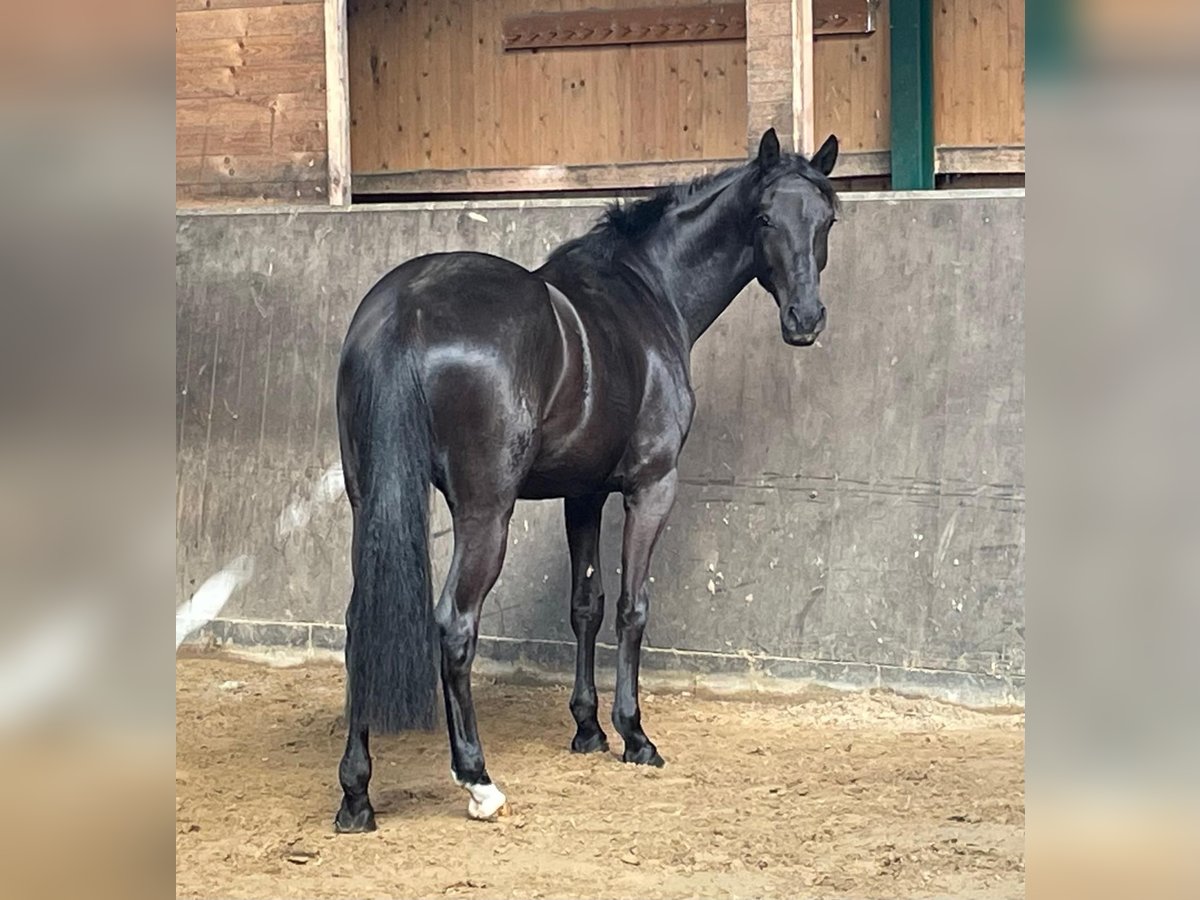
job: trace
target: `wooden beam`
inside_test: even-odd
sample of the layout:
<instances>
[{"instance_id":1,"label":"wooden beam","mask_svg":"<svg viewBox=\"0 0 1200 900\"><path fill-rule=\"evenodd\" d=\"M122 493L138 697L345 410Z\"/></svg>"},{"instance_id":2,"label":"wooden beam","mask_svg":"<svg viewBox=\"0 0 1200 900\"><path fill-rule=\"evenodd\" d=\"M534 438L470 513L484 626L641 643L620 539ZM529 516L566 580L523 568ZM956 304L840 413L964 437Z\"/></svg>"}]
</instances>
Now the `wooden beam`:
<instances>
[{"instance_id":1,"label":"wooden beam","mask_svg":"<svg viewBox=\"0 0 1200 900\"><path fill-rule=\"evenodd\" d=\"M346 0L324 0L325 38L325 80L328 151L328 197L330 205L345 206L351 201L350 115L348 77L347 20Z\"/></svg>"},{"instance_id":2,"label":"wooden beam","mask_svg":"<svg viewBox=\"0 0 1200 900\"><path fill-rule=\"evenodd\" d=\"M814 151L813 80L813 7L810 0L746 0L747 14L746 53L747 57L748 147L753 153L763 132L774 126L786 149L810 154Z\"/></svg>"},{"instance_id":3,"label":"wooden beam","mask_svg":"<svg viewBox=\"0 0 1200 900\"><path fill-rule=\"evenodd\" d=\"M1026 172L1026 160L1025 147L961 147L946 146L935 149L936 169L939 174L1020 174Z\"/></svg>"},{"instance_id":4,"label":"wooden beam","mask_svg":"<svg viewBox=\"0 0 1200 900\"><path fill-rule=\"evenodd\" d=\"M545 12L509 17L503 22L503 47L508 51L570 47L597 47L648 43L744 40L747 32L746 2L665 7L661 6ZM812 0L814 35L868 34L874 31L874 0Z\"/></svg>"},{"instance_id":5,"label":"wooden beam","mask_svg":"<svg viewBox=\"0 0 1200 900\"><path fill-rule=\"evenodd\" d=\"M649 188L715 173L745 160L718 159L674 162L621 163L595 165L514 167L448 170L426 169L402 172L356 173L354 184L358 193L399 194L549 192L563 190L599 190L625 188Z\"/></svg>"},{"instance_id":6,"label":"wooden beam","mask_svg":"<svg viewBox=\"0 0 1200 900\"><path fill-rule=\"evenodd\" d=\"M549 192L569 190L647 189L708 175L746 161L739 159L714 159L679 162L620 163L603 165L551 166L441 170L428 169L399 172L354 173L354 187L361 194L443 194ZM851 151L840 155L834 174L835 178L875 176L888 174L888 151Z\"/></svg>"}]
</instances>

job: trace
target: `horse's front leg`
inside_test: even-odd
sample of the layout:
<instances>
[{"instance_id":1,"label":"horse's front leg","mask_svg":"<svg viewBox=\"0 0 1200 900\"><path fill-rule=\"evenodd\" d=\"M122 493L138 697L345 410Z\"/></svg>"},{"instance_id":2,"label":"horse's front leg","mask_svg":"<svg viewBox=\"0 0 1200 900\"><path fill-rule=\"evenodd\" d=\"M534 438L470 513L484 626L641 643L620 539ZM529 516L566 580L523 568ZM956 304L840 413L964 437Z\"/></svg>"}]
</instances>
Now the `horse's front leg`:
<instances>
[{"instance_id":1,"label":"horse's front leg","mask_svg":"<svg viewBox=\"0 0 1200 900\"><path fill-rule=\"evenodd\" d=\"M597 719L597 696L594 678L595 647L597 634L603 619L605 599L603 593L599 556L601 516L606 495L597 494L576 498L568 498L564 504L566 529L572 569L571 608L570 613L571 625L577 640L577 650L574 687L570 700L570 709L577 724L577 731L571 745L572 751L581 753L608 750L607 738Z\"/></svg>"},{"instance_id":2,"label":"horse's front leg","mask_svg":"<svg viewBox=\"0 0 1200 900\"><path fill-rule=\"evenodd\" d=\"M642 729L638 696L638 678L642 637L648 616L649 599L646 584L651 555L673 504L678 475L673 469L662 478L639 487L625 494L626 517L623 538L622 571L622 587L617 609L618 660L615 700L612 712L613 725L624 740L623 761L662 766L664 761Z\"/></svg>"},{"instance_id":3,"label":"horse's front leg","mask_svg":"<svg viewBox=\"0 0 1200 900\"><path fill-rule=\"evenodd\" d=\"M471 795L467 814L474 819L490 819L504 807L506 798L488 775L477 730L471 690L471 670L476 651L482 604L501 571L506 548L509 518L512 511L510 507L502 512L472 513L462 512L454 516L454 551L449 573L435 612L441 644L441 675L450 743L452 778Z\"/></svg>"}]
</instances>

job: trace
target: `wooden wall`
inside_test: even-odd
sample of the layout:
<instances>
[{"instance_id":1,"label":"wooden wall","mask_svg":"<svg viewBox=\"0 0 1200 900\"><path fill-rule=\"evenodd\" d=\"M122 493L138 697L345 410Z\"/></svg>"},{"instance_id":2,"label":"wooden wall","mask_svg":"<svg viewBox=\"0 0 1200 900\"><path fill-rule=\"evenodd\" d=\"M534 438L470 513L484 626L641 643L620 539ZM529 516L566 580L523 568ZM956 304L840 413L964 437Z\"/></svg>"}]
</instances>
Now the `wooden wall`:
<instances>
[{"instance_id":1,"label":"wooden wall","mask_svg":"<svg viewBox=\"0 0 1200 900\"><path fill-rule=\"evenodd\" d=\"M843 152L887 150L890 142L889 87L890 47L887 4L885 0L876 13L876 30L868 35L823 36L814 41L813 68L814 88L815 142L818 147L829 133L837 134Z\"/></svg>"},{"instance_id":2,"label":"wooden wall","mask_svg":"<svg viewBox=\"0 0 1200 900\"><path fill-rule=\"evenodd\" d=\"M935 144L953 146L1025 145L1025 0L934 0L934 122Z\"/></svg>"},{"instance_id":3,"label":"wooden wall","mask_svg":"<svg viewBox=\"0 0 1200 900\"><path fill-rule=\"evenodd\" d=\"M325 202L327 185L324 8L321 0L176 0L177 204L268 201Z\"/></svg>"},{"instance_id":4,"label":"wooden wall","mask_svg":"<svg viewBox=\"0 0 1200 900\"><path fill-rule=\"evenodd\" d=\"M356 174L378 174L427 169L447 170L555 165L569 166L742 158L746 150L746 53L741 41L503 52L500 25L507 16L539 10L648 5L643 0L349 0L349 36L352 168ZM935 0L935 44L937 144L957 147L1024 145L1024 0ZM845 153L879 154L890 146L888 2L882 0L873 34L822 36L814 44L814 110L818 143L827 133L838 133ZM659 0L663 6L689 4L697 0Z\"/></svg>"},{"instance_id":5,"label":"wooden wall","mask_svg":"<svg viewBox=\"0 0 1200 900\"><path fill-rule=\"evenodd\" d=\"M935 143L940 146L981 147L1025 145L1024 101L1025 43L1025 0L934 0Z\"/></svg>"},{"instance_id":6,"label":"wooden wall","mask_svg":"<svg viewBox=\"0 0 1200 900\"><path fill-rule=\"evenodd\" d=\"M644 0L347 0L352 170L361 176L439 170L501 170L535 166L627 166L665 162L693 164L742 158L746 154L747 77L744 41L707 42L506 52L500 47L503 19L535 10L648 5ZM324 203L328 190L325 12L322 0L177 0L177 203L284 201ZM935 119L940 171L1024 171L1024 0L935 0ZM816 140L836 132L853 174L886 173L890 129L888 0L882 0L872 35L826 35L815 40L813 57ZM611 187L635 177L623 170L607 175ZM996 166L997 148L1021 147ZM658 170L645 168L636 177L655 184ZM448 187L498 189L450 179ZM698 0L657 0L664 5L686 5Z\"/></svg>"},{"instance_id":7,"label":"wooden wall","mask_svg":"<svg viewBox=\"0 0 1200 900\"><path fill-rule=\"evenodd\" d=\"M505 54L501 47L501 23L506 16L537 10L646 5L646 0L427 0L349 0L349 35L352 163L355 173L382 173L426 168L443 169L618 163L741 158L746 152L746 55L743 41L563 49ZM814 56L818 140L835 131L847 150L880 150L888 147L888 35L885 3L874 34L823 37L816 41ZM691 4L696 0L665 0L663 6Z\"/></svg>"},{"instance_id":8,"label":"wooden wall","mask_svg":"<svg viewBox=\"0 0 1200 900\"><path fill-rule=\"evenodd\" d=\"M349 0L349 33L352 170L374 173L426 168L442 169L726 158L742 155L745 149L746 95L745 51L740 41L504 52L501 45L502 22L508 16L532 11L595 7L595 0ZM603 6L644 6L648 0L603 0Z\"/></svg>"}]
</instances>

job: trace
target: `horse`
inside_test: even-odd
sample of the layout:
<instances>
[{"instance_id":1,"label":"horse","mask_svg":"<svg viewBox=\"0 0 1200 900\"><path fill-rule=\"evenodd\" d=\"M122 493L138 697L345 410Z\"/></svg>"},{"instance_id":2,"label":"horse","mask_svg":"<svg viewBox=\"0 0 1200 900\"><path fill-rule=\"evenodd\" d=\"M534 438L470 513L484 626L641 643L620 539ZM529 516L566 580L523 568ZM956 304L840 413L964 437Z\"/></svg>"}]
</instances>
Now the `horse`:
<instances>
[{"instance_id":1,"label":"horse","mask_svg":"<svg viewBox=\"0 0 1200 900\"><path fill-rule=\"evenodd\" d=\"M839 202L829 179L839 152L834 135L810 158L783 150L772 128L746 163L704 178L662 188L644 200L611 207L593 230L554 249L541 267L531 271L503 258L476 252L434 253L405 262L382 277L365 296L352 318L340 357L336 398L343 471L352 513L352 592L346 614L347 742L338 770L343 799L333 824L339 833L365 832L377 827L367 791L372 771L369 734L433 727L439 667L454 781L468 792L468 817L487 820L504 811L506 796L488 775L476 723L470 683L482 605L502 569L515 500L563 498L571 568L570 622L578 643L574 685L569 704L577 728L570 749L581 754L609 749L599 721L594 674L595 641L606 608L598 558L602 508L610 493L621 492L625 510L619 599L616 606L617 678L610 722L623 740L623 762L661 767L664 760L642 727L638 693L640 647L650 608L646 584L651 557L676 495L678 459L696 410L689 365L691 346L754 278L778 304L782 339L789 345L812 346L827 322L818 287ZM453 520L453 556L440 598L433 603L428 547L430 484L444 495Z\"/></svg>"}]
</instances>

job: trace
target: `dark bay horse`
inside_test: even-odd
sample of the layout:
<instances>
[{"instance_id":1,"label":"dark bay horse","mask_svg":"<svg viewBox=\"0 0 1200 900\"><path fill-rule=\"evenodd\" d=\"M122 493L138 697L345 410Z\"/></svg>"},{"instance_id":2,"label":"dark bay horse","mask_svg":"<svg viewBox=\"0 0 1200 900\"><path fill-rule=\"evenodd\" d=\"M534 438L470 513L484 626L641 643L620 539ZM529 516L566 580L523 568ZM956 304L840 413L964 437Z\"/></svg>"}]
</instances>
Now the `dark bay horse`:
<instances>
[{"instance_id":1,"label":"dark bay horse","mask_svg":"<svg viewBox=\"0 0 1200 900\"><path fill-rule=\"evenodd\" d=\"M348 740L338 774L345 795L334 824L342 833L373 830L368 732L433 727L438 653L454 780L469 792L468 815L490 819L506 801L486 771L471 695L470 679L483 601L500 574L516 499L563 498L572 572L570 618L578 642L575 684L569 705L578 727L571 746L577 753L608 749L598 718L593 653L605 606L598 557L602 505L610 492L622 492L625 508L620 595L617 605L618 671L611 721L624 742L623 761L661 766L664 762L642 727L638 698L639 653L649 605L646 582L652 552L676 496L676 465L695 411L688 359L694 342L755 277L779 305L782 338L790 345L809 346L827 321L818 290L838 201L828 178L838 154L832 135L811 160L782 151L773 128L763 136L755 159L715 176L665 188L643 201L612 209L591 232L554 250L544 265L532 272L501 258L473 252L436 253L406 262L383 277L365 296L350 325L339 367L337 400L344 475L353 513L353 591L347 612ZM453 518L454 553L440 600L432 602L428 550L429 484L444 494Z\"/></svg>"}]
</instances>

